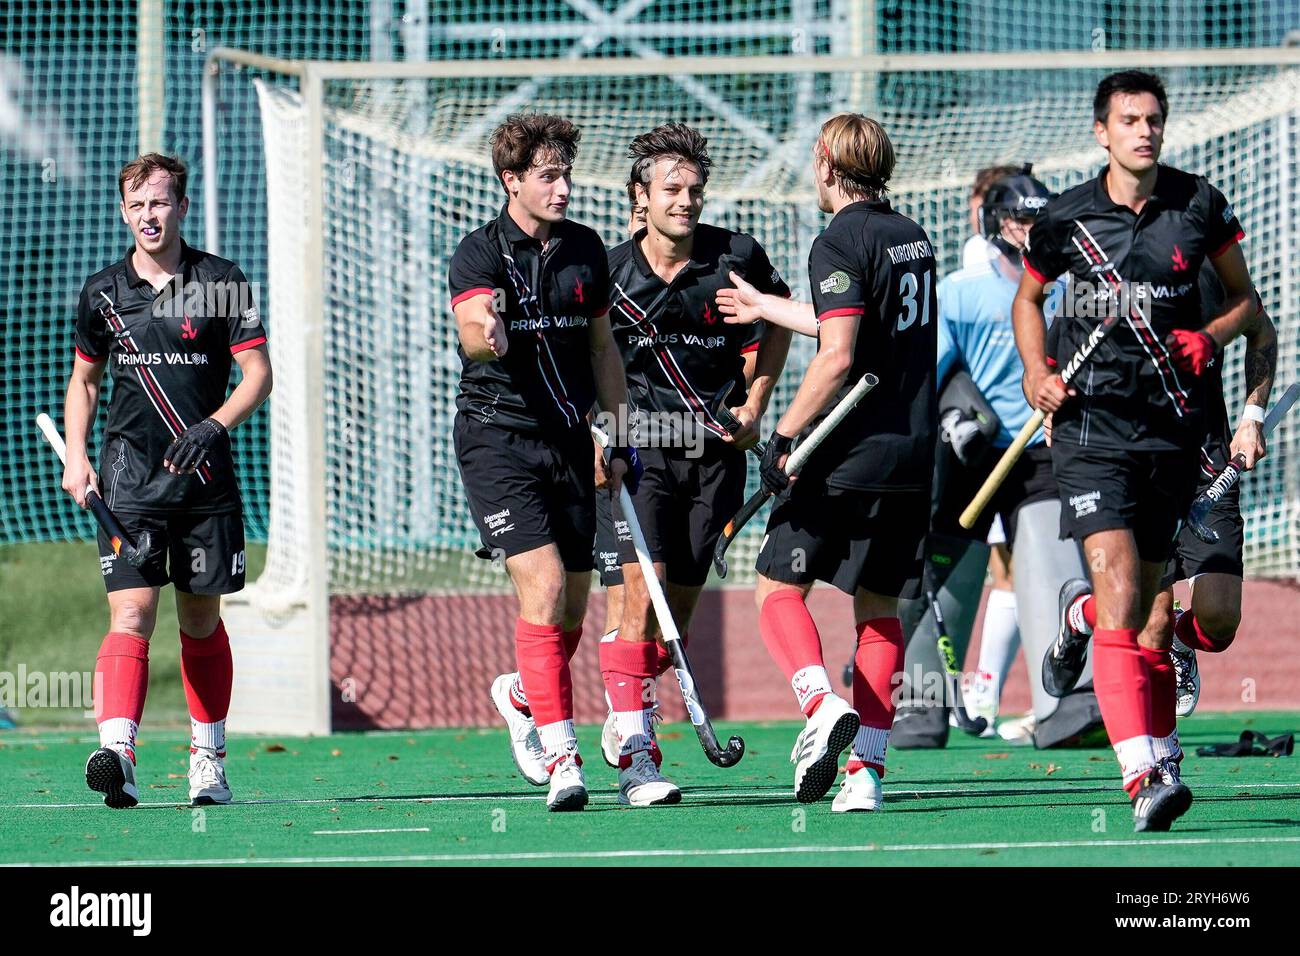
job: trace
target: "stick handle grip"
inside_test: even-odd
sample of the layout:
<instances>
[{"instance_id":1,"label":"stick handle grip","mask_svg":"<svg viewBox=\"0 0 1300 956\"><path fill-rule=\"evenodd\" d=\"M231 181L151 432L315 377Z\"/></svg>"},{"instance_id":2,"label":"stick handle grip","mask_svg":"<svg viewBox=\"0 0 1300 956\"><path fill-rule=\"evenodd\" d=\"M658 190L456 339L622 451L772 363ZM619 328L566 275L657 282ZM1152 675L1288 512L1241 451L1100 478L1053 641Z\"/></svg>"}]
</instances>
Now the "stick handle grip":
<instances>
[{"instance_id":1,"label":"stick handle grip","mask_svg":"<svg viewBox=\"0 0 1300 956\"><path fill-rule=\"evenodd\" d=\"M1011 445L1006 450L971 502L960 516L959 523L965 529L970 530L1001 485L1022 454L1027 445L1044 421L1045 415L1042 410L1037 410L1026 423Z\"/></svg>"}]
</instances>

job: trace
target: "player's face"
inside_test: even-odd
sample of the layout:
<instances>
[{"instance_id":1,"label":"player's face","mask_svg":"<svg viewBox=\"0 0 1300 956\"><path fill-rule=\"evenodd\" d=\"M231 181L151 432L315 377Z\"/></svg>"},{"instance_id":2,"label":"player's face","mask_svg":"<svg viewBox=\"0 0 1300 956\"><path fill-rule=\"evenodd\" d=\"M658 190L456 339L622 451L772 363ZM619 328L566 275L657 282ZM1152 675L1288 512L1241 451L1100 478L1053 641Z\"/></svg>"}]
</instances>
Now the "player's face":
<instances>
[{"instance_id":1,"label":"player's face","mask_svg":"<svg viewBox=\"0 0 1300 956\"><path fill-rule=\"evenodd\" d=\"M1099 143L1109 151L1112 160L1131 172L1140 174L1153 168L1158 161L1163 140L1164 118L1157 98L1152 93L1115 93L1111 99L1109 113L1105 123L1095 122L1094 131Z\"/></svg>"},{"instance_id":2,"label":"player's face","mask_svg":"<svg viewBox=\"0 0 1300 956\"><path fill-rule=\"evenodd\" d=\"M1018 249L1024 249L1029 231L1033 224L1034 219L1022 219L1009 216L1001 222L1001 236Z\"/></svg>"},{"instance_id":3,"label":"player's face","mask_svg":"<svg viewBox=\"0 0 1300 956\"><path fill-rule=\"evenodd\" d=\"M693 234L704 204L704 183L700 171L695 165L670 157L657 159L649 188L638 190L638 197L645 197L645 212L647 224L655 231L673 240L685 239Z\"/></svg>"},{"instance_id":4,"label":"player's face","mask_svg":"<svg viewBox=\"0 0 1300 956\"><path fill-rule=\"evenodd\" d=\"M646 226L646 208L644 204L640 202L634 202L629 215L628 230L630 235L634 235L641 229Z\"/></svg>"},{"instance_id":5,"label":"player's face","mask_svg":"<svg viewBox=\"0 0 1300 956\"><path fill-rule=\"evenodd\" d=\"M164 171L155 171L137 187L126 184L120 207L124 222L130 227L138 249L149 255L157 255L174 247L180 240L180 225L188 209L188 197L176 202L171 174Z\"/></svg>"},{"instance_id":6,"label":"player's face","mask_svg":"<svg viewBox=\"0 0 1300 956\"><path fill-rule=\"evenodd\" d=\"M512 198L530 218L543 222L558 222L566 218L572 183L572 167L544 158L526 171L521 178L508 171L503 175Z\"/></svg>"}]
</instances>

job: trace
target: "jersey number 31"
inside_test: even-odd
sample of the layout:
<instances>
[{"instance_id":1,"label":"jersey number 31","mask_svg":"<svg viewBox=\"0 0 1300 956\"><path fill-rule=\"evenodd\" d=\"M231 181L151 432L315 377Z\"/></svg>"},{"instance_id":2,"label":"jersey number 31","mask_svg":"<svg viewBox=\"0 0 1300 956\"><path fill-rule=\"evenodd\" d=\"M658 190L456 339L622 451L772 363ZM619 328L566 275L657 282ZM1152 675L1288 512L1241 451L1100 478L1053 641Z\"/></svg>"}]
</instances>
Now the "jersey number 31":
<instances>
[{"instance_id":1,"label":"jersey number 31","mask_svg":"<svg viewBox=\"0 0 1300 956\"><path fill-rule=\"evenodd\" d=\"M902 300L902 310L899 314L897 322L897 331L904 331L915 323L918 311L916 297L918 289L917 274L907 271L900 277L899 294ZM921 326L928 325L929 318L932 278L932 271L927 269L924 273L924 288L921 307Z\"/></svg>"}]
</instances>

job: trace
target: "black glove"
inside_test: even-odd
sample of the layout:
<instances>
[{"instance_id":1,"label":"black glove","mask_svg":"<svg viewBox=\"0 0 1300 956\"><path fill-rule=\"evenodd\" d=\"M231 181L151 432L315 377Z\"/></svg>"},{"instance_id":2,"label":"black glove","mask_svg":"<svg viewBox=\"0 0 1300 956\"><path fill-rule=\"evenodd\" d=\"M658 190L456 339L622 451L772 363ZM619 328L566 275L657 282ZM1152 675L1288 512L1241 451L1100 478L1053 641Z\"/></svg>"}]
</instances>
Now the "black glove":
<instances>
[{"instance_id":1,"label":"black glove","mask_svg":"<svg viewBox=\"0 0 1300 956\"><path fill-rule=\"evenodd\" d=\"M227 434L225 427L213 418L207 418L188 428L179 436L174 439L164 455L164 463L176 469L182 474L192 473L202 463L209 453Z\"/></svg>"},{"instance_id":2,"label":"black glove","mask_svg":"<svg viewBox=\"0 0 1300 956\"><path fill-rule=\"evenodd\" d=\"M611 463L617 459L625 461L627 468L622 480L630 495L635 495L644 470L635 446L615 446L609 450L609 459Z\"/></svg>"},{"instance_id":3,"label":"black glove","mask_svg":"<svg viewBox=\"0 0 1300 956\"><path fill-rule=\"evenodd\" d=\"M789 484L789 477L779 464L781 457L789 453L793 445L794 439L773 431L768 443L760 465L760 477L763 487L770 493L774 495L780 494Z\"/></svg>"}]
</instances>

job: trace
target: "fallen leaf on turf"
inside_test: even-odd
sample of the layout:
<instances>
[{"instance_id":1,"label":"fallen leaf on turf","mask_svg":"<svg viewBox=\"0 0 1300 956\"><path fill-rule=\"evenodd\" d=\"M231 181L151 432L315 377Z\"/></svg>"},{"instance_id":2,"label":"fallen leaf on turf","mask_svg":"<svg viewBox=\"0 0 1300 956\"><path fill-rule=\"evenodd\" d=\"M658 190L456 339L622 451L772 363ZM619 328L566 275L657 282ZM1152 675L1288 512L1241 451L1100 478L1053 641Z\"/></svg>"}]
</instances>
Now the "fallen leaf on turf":
<instances>
[{"instance_id":1,"label":"fallen leaf on turf","mask_svg":"<svg viewBox=\"0 0 1300 956\"><path fill-rule=\"evenodd\" d=\"M1041 764L1035 762L1028 765L1030 769L1041 769Z\"/></svg>"},{"instance_id":2,"label":"fallen leaf on turf","mask_svg":"<svg viewBox=\"0 0 1300 956\"><path fill-rule=\"evenodd\" d=\"M983 755L984 759L988 760L1005 759L1009 758L1010 754L1005 752L999 753L987 753Z\"/></svg>"},{"instance_id":3,"label":"fallen leaf on turf","mask_svg":"<svg viewBox=\"0 0 1300 956\"><path fill-rule=\"evenodd\" d=\"M675 740L683 738L683 734L680 732L671 732L667 733L662 733L657 735L659 739Z\"/></svg>"},{"instance_id":4,"label":"fallen leaf on turf","mask_svg":"<svg viewBox=\"0 0 1300 956\"><path fill-rule=\"evenodd\" d=\"M394 761L398 761L400 758L396 755L389 755L387 760Z\"/></svg>"},{"instance_id":5,"label":"fallen leaf on turf","mask_svg":"<svg viewBox=\"0 0 1300 956\"><path fill-rule=\"evenodd\" d=\"M978 776L987 775L992 773L992 770L975 770L972 775Z\"/></svg>"},{"instance_id":6,"label":"fallen leaf on turf","mask_svg":"<svg viewBox=\"0 0 1300 956\"><path fill-rule=\"evenodd\" d=\"M342 751L338 748L335 748L330 751L330 755L333 757L338 757L342 755Z\"/></svg>"},{"instance_id":7,"label":"fallen leaf on turf","mask_svg":"<svg viewBox=\"0 0 1300 956\"><path fill-rule=\"evenodd\" d=\"M183 774L170 773L167 775L168 779L179 779L187 777L187 775Z\"/></svg>"},{"instance_id":8,"label":"fallen leaf on turf","mask_svg":"<svg viewBox=\"0 0 1300 956\"><path fill-rule=\"evenodd\" d=\"M282 824L285 827L291 827L293 826L293 822L291 821L287 821Z\"/></svg>"},{"instance_id":9,"label":"fallen leaf on turf","mask_svg":"<svg viewBox=\"0 0 1300 956\"><path fill-rule=\"evenodd\" d=\"M1050 775L1062 769L1053 763L1050 763L1046 769L1046 774Z\"/></svg>"},{"instance_id":10,"label":"fallen leaf on turf","mask_svg":"<svg viewBox=\"0 0 1300 956\"><path fill-rule=\"evenodd\" d=\"M283 744L267 744L264 750L269 753L275 753L286 752L286 748Z\"/></svg>"},{"instance_id":11,"label":"fallen leaf on turf","mask_svg":"<svg viewBox=\"0 0 1300 956\"><path fill-rule=\"evenodd\" d=\"M1107 762L1112 758L1101 756L1091 756L1087 758L1089 762Z\"/></svg>"}]
</instances>

